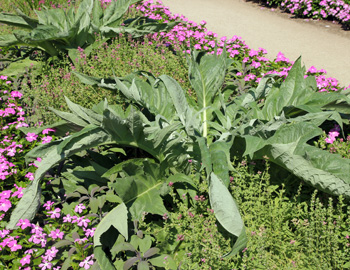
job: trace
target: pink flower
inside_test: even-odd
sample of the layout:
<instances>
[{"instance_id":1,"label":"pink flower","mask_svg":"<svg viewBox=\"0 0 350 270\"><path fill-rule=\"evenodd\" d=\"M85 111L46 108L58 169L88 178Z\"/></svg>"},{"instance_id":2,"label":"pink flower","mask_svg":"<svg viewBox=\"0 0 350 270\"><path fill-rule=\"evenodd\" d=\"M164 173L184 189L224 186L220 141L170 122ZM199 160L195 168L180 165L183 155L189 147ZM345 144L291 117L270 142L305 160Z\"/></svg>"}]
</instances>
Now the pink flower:
<instances>
[{"instance_id":1,"label":"pink flower","mask_svg":"<svg viewBox=\"0 0 350 270\"><path fill-rule=\"evenodd\" d=\"M85 232L85 236L87 237L91 236L92 238L94 235L94 231L95 233L96 228L88 229L83 228L84 232Z\"/></svg>"},{"instance_id":2,"label":"pink flower","mask_svg":"<svg viewBox=\"0 0 350 270\"><path fill-rule=\"evenodd\" d=\"M250 58L251 57L258 56L258 51L256 51L252 49L251 49L249 53Z\"/></svg>"},{"instance_id":3,"label":"pink flower","mask_svg":"<svg viewBox=\"0 0 350 270\"><path fill-rule=\"evenodd\" d=\"M16 226L20 226L22 230L28 227L31 227L31 224L29 220L28 219L22 220L24 219L20 219L18 223L17 222Z\"/></svg>"},{"instance_id":4,"label":"pink flower","mask_svg":"<svg viewBox=\"0 0 350 270\"><path fill-rule=\"evenodd\" d=\"M257 76L251 73L247 75L244 77L245 82L246 81L249 81L255 79L256 77Z\"/></svg>"},{"instance_id":5,"label":"pink flower","mask_svg":"<svg viewBox=\"0 0 350 270\"><path fill-rule=\"evenodd\" d=\"M75 211L77 213L82 213L85 208L86 210L86 207L82 204L78 204L75 208L74 212Z\"/></svg>"},{"instance_id":6,"label":"pink flower","mask_svg":"<svg viewBox=\"0 0 350 270\"><path fill-rule=\"evenodd\" d=\"M10 201L6 199L0 199L0 211L2 211L6 212L10 209L12 205Z\"/></svg>"},{"instance_id":7,"label":"pink flower","mask_svg":"<svg viewBox=\"0 0 350 270\"><path fill-rule=\"evenodd\" d=\"M22 265L23 267L25 264L29 264L31 260L30 261L31 256L29 254L27 255L20 260L20 262Z\"/></svg>"},{"instance_id":8,"label":"pink flower","mask_svg":"<svg viewBox=\"0 0 350 270\"><path fill-rule=\"evenodd\" d=\"M29 142L35 141L36 140L38 136L34 133L32 133L28 132L26 136L26 140Z\"/></svg>"},{"instance_id":9,"label":"pink flower","mask_svg":"<svg viewBox=\"0 0 350 270\"><path fill-rule=\"evenodd\" d=\"M254 66L252 67L257 68L261 66L261 64L260 63L253 60L251 66Z\"/></svg>"},{"instance_id":10,"label":"pink flower","mask_svg":"<svg viewBox=\"0 0 350 270\"><path fill-rule=\"evenodd\" d=\"M54 239L60 238L58 239L63 239L64 233L62 232L58 229L55 230L50 232L49 236Z\"/></svg>"},{"instance_id":11,"label":"pink flower","mask_svg":"<svg viewBox=\"0 0 350 270\"><path fill-rule=\"evenodd\" d=\"M69 214L68 214L64 217L63 218L63 222L66 222L64 223L68 222L72 222L72 218L74 218Z\"/></svg>"},{"instance_id":12,"label":"pink flower","mask_svg":"<svg viewBox=\"0 0 350 270\"><path fill-rule=\"evenodd\" d=\"M15 183L14 185L17 189L18 190L14 192L11 197L15 197L17 196L19 198L23 197L23 192L24 188L22 187L18 187Z\"/></svg>"},{"instance_id":13,"label":"pink flower","mask_svg":"<svg viewBox=\"0 0 350 270\"><path fill-rule=\"evenodd\" d=\"M12 91L11 94L11 96L15 98L16 97L20 98L24 95L17 91Z\"/></svg>"},{"instance_id":14,"label":"pink flower","mask_svg":"<svg viewBox=\"0 0 350 270\"><path fill-rule=\"evenodd\" d=\"M43 232L43 228L42 228L38 225L32 224L31 226L32 228L31 233L34 234L41 234Z\"/></svg>"},{"instance_id":15,"label":"pink flower","mask_svg":"<svg viewBox=\"0 0 350 270\"><path fill-rule=\"evenodd\" d=\"M330 133L329 131L329 135L328 133L329 137L334 137L335 138L339 136L339 132L335 131L331 131Z\"/></svg>"},{"instance_id":16,"label":"pink flower","mask_svg":"<svg viewBox=\"0 0 350 270\"><path fill-rule=\"evenodd\" d=\"M8 244L8 247L10 247L10 250L14 252L15 251L20 250L18 249L22 249L22 246L18 244L17 245L17 240L12 240L14 241L10 241Z\"/></svg>"},{"instance_id":17,"label":"pink flower","mask_svg":"<svg viewBox=\"0 0 350 270\"><path fill-rule=\"evenodd\" d=\"M9 230L3 229L5 230L0 230L0 237L3 238L7 236L10 232L10 230Z\"/></svg>"},{"instance_id":18,"label":"pink flower","mask_svg":"<svg viewBox=\"0 0 350 270\"><path fill-rule=\"evenodd\" d=\"M311 66L308 70L307 72L311 73L314 74L312 73L317 73L317 69L313 66Z\"/></svg>"},{"instance_id":19,"label":"pink flower","mask_svg":"<svg viewBox=\"0 0 350 270\"><path fill-rule=\"evenodd\" d=\"M45 144L51 142L52 138L51 136L46 136L42 138L42 144Z\"/></svg>"},{"instance_id":20,"label":"pink flower","mask_svg":"<svg viewBox=\"0 0 350 270\"><path fill-rule=\"evenodd\" d=\"M47 128L48 129L44 129L42 132L43 135L44 133L44 135L49 133L50 131L55 132L55 129Z\"/></svg>"},{"instance_id":21,"label":"pink flower","mask_svg":"<svg viewBox=\"0 0 350 270\"><path fill-rule=\"evenodd\" d=\"M46 210L50 210L52 205L55 203L51 201L47 201L43 206Z\"/></svg>"},{"instance_id":22,"label":"pink flower","mask_svg":"<svg viewBox=\"0 0 350 270\"><path fill-rule=\"evenodd\" d=\"M85 220L84 217L85 216L81 217L80 217L76 219L77 225L81 227L85 227L85 228L87 227L89 222L90 222L90 220L86 218Z\"/></svg>"},{"instance_id":23,"label":"pink flower","mask_svg":"<svg viewBox=\"0 0 350 270\"><path fill-rule=\"evenodd\" d=\"M289 59L285 57L283 53L281 52L280 51L277 55L277 57L275 61L276 63L279 62L285 62L289 63Z\"/></svg>"},{"instance_id":24,"label":"pink flower","mask_svg":"<svg viewBox=\"0 0 350 270\"><path fill-rule=\"evenodd\" d=\"M45 260L50 261L52 261L56 256L59 250L55 247L53 247L51 248L47 250L46 249L45 256L46 257Z\"/></svg>"},{"instance_id":25,"label":"pink flower","mask_svg":"<svg viewBox=\"0 0 350 270\"><path fill-rule=\"evenodd\" d=\"M10 190L6 190L0 193L0 197L3 199L7 199L10 198L12 191Z\"/></svg>"},{"instance_id":26,"label":"pink flower","mask_svg":"<svg viewBox=\"0 0 350 270\"><path fill-rule=\"evenodd\" d=\"M61 209L58 208L54 208L56 209L52 211L48 211L48 215L49 214L51 215L50 218L58 218L60 217L60 213Z\"/></svg>"},{"instance_id":27,"label":"pink flower","mask_svg":"<svg viewBox=\"0 0 350 270\"><path fill-rule=\"evenodd\" d=\"M34 174L30 172L29 172L24 176L27 178L31 181L35 180L34 179Z\"/></svg>"},{"instance_id":28,"label":"pink flower","mask_svg":"<svg viewBox=\"0 0 350 270\"><path fill-rule=\"evenodd\" d=\"M51 269L52 267L52 263L45 261L43 261L40 265L39 263L39 267L41 267L41 270Z\"/></svg>"},{"instance_id":29,"label":"pink flower","mask_svg":"<svg viewBox=\"0 0 350 270\"><path fill-rule=\"evenodd\" d=\"M90 269L91 265L95 264L94 263L94 261L92 259L93 255L86 257L84 261L80 262L79 265L80 267L84 267L84 269Z\"/></svg>"}]
</instances>

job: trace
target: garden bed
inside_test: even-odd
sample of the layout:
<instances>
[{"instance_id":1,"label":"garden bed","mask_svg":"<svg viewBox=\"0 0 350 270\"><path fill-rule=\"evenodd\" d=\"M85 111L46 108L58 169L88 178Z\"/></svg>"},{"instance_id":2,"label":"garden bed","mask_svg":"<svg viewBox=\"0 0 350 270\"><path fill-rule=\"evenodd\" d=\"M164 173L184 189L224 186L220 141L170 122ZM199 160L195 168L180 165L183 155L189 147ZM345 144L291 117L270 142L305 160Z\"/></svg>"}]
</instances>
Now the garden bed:
<instances>
[{"instance_id":1,"label":"garden bed","mask_svg":"<svg viewBox=\"0 0 350 270\"><path fill-rule=\"evenodd\" d=\"M163 6L145 0L142 4L125 9L125 29L129 27L127 19L141 14L162 24L173 23L171 30L135 37L122 33L112 36L102 30L91 47L85 45L73 52L61 46L64 53L53 56L37 51L30 52L28 59L41 64L13 77L1 76L1 193L1 248L0 265L6 269L167 269L272 269L315 269L322 265L327 269L350 269L349 168L349 127L347 117L350 113L348 91L323 75L324 71L313 68L304 71L298 59L294 65L281 53L273 62L266 58L264 49L252 50L238 37L217 39L217 35L207 30L204 21L198 25L172 13ZM10 47L2 50L3 56L20 57L26 54L27 48ZM88 9L88 1L83 1Z\"/></svg>"}]
</instances>

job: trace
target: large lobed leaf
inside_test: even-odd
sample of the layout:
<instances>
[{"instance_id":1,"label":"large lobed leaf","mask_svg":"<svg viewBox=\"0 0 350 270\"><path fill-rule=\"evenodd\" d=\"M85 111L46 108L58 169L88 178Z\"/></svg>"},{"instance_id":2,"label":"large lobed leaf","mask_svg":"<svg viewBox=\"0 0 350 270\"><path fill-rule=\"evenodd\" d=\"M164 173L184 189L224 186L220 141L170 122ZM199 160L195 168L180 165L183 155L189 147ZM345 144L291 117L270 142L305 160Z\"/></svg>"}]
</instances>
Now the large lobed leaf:
<instances>
[{"instance_id":1,"label":"large lobed leaf","mask_svg":"<svg viewBox=\"0 0 350 270\"><path fill-rule=\"evenodd\" d=\"M270 145L261 152L264 153L275 163L286 169L312 186L330 194L337 195L342 195L347 198L350 198L350 162L348 159L344 159L337 155L328 153L324 151L311 146L302 146L297 149L296 143L291 143L287 144L276 144ZM309 157L315 155L311 158Z\"/></svg>"},{"instance_id":2,"label":"large lobed leaf","mask_svg":"<svg viewBox=\"0 0 350 270\"><path fill-rule=\"evenodd\" d=\"M141 166L137 166L133 163L135 167L133 172L129 172L129 175L120 178L116 178L114 182L109 185L111 187L115 190L118 195L128 207L133 219L140 220L144 213L149 213L161 215L165 214L167 211L163 204L163 200L160 196L160 188L165 184L165 179L162 180L160 166L145 159L142 161ZM122 164L118 164L117 167L122 168ZM110 169L116 173L115 167Z\"/></svg>"}]
</instances>

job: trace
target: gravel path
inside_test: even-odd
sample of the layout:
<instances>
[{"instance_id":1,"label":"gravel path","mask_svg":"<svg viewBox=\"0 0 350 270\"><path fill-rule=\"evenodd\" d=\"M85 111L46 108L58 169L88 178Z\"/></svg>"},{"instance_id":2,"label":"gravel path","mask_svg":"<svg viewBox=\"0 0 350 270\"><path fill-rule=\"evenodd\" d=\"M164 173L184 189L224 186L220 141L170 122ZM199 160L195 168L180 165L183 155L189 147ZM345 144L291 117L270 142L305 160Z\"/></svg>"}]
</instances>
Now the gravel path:
<instances>
[{"instance_id":1,"label":"gravel path","mask_svg":"<svg viewBox=\"0 0 350 270\"><path fill-rule=\"evenodd\" d=\"M346 31L341 29L340 25L325 21L316 21L300 19L295 19L289 14L283 13L262 7L255 3L242 0L163 0L163 4L169 7L171 12L181 14L185 16L189 19L198 23L204 19L207 23L207 29L218 34L219 37L224 36L230 38L235 35L242 37L250 48L257 50L260 47L265 48L268 52L267 58L274 59L279 51L283 52L286 57L294 61L301 55L304 63L307 68L314 66L318 69L323 69L327 70L327 76L336 78L344 86L350 85L350 31Z\"/></svg>"}]
</instances>

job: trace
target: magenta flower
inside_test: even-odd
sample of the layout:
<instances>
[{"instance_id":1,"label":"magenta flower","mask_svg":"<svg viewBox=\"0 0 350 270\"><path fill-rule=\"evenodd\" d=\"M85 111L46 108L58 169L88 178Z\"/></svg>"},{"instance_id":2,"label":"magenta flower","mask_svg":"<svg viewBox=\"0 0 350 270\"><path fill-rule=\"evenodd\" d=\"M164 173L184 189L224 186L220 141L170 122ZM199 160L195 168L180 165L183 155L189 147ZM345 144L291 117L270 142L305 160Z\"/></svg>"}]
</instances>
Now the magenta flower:
<instances>
[{"instance_id":1,"label":"magenta flower","mask_svg":"<svg viewBox=\"0 0 350 270\"><path fill-rule=\"evenodd\" d=\"M82 204L77 204L79 205L75 206L75 210L73 210L77 213L82 213L85 208L86 210L86 207Z\"/></svg>"},{"instance_id":2,"label":"magenta flower","mask_svg":"<svg viewBox=\"0 0 350 270\"><path fill-rule=\"evenodd\" d=\"M56 209L52 211L48 211L48 215L49 214L51 215L50 218L58 218L60 217L60 213L61 209L58 208L54 208Z\"/></svg>"},{"instance_id":3,"label":"magenta flower","mask_svg":"<svg viewBox=\"0 0 350 270\"><path fill-rule=\"evenodd\" d=\"M52 261L56 256L59 250L55 247L53 247L51 248L47 250L46 250L45 254L44 258L45 256L45 260L50 261Z\"/></svg>"},{"instance_id":4,"label":"magenta flower","mask_svg":"<svg viewBox=\"0 0 350 270\"><path fill-rule=\"evenodd\" d=\"M15 251L20 250L18 249L22 249L22 246L18 244L17 245L17 240L13 240L8 243L8 247L10 247L10 250L14 252Z\"/></svg>"},{"instance_id":5,"label":"magenta flower","mask_svg":"<svg viewBox=\"0 0 350 270\"><path fill-rule=\"evenodd\" d=\"M307 72L312 73L312 74L317 73L317 69L313 66L311 66L308 70Z\"/></svg>"},{"instance_id":6,"label":"magenta flower","mask_svg":"<svg viewBox=\"0 0 350 270\"><path fill-rule=\"evenodd\" d=\"M41 234L43 232L43 228L42 228L38 225L32 224L31 228L32 227L31 233L34 234Z\"/></svg>"},{"instance_id":7,"label":"magenta flower","mask_svg":"<svg viewBox=\"0 0 350 270\"><path fill-rule=\"evenodd\" d=\"M46 210L50 210L52 205L55 203L51 201L47 201L43 206Z\"/></svg>"},{"instance_id":8,"label":"magenta flower","mask_svg":"<svg viewBox=\"0 0 350 270\"><path fill-rule=\"evenodd\" d=\"M45 261L43 261L40 265L39 263L39 267L41 267L41 270L51 269L52 267L52 263Z\"/></svg>"},{"instance_id":9,"label":"magenta flower","mask_svg":"<svg viewBox=\"0 0 350 270\"><path fill-rule=\"evenodd\" d=\"M68 222L72 222L72 218L74 218L69 214L68 214L64 217L63 218L63 222L67 223Z\"/></svg>"},{"instance_id":10,"label":"magenta flower","mask_svg":"<svg viewBox=\"0 0 350 270\"><path fill-rule=\"evenodd\" d=\"M42 132L43 135L44 133L44 135L49 133L51 130L51 132L55 132L55 129L47 128L48 129L44 129Z\"/></svg>"},{"instance_id":11,"label":"magenta flower","mask_svg":"<svg viewBox=\"0 0 350 270\"><path fill-rule=\"evenodd\" d=\"M52 138L51 136L46 136L42 138L42 144L45 144L51 142Z\"/></svg>"},{"instance_id":12,"label":"magenta flower","mask_svg":"<svg viewBox=\"0 0 350 270\"><path fill-rule=\"evenodd\" d=\"M251 66L254 66L252 67L257 68L261 66L261 64L260 63L253 60Z\"/></svg>"},{"instance_id":13,"label":"magenta flower","mask_svg":"<svg viewBox=\"0 0 350 270\"><path fill-rule=\"evenodd\" d=\"M85 236L87 237L91 236L92 238L94 235L94 231L95 233L96 228L88 229L83 228L84 232L85 232Z\"/></svg>"},{"instance_id":14,"label":"magenta flower","mask_svg":"<svg viewBox=\"0 0 350 270\"><path fill-rule=\"evenodd\" d=\"M18 187L15 183L14 185L16 189L17 187L17 191L14 192L11 197L15 197L17 196L19 198L23 197L23 192L24 188L22 187Z\"/></svg>"},{"instance_id":15,"label":"magenta flower","mask_svg":"<svg viewBox=\"0 0 350 270\"><path fill-rule=\"evenodd\" d=\"M6 199L0 199L0 211L2 211L6 212L10 209L12 205L10 201Z\"/></svg>"},{"instance_id":16,"label":"magenta flower","mask_svg":"<svg viewBox=\"0 0 350 270\"><path fill-rule=\"evenodd\" d=\"M27 178L29 179L27 180L33 181L34 179L34 174L30 172L29 172L24 176Z\"/></svg>"},{"instance_id":17,"label":"magenta flower","mask_svg":"<svg viewBox=\"0 0 350 270\"><path fill-rule=\"evenodd\" d=\"M58 229L55 230L51 231L49 235L49 237L54 238L52 239L56 239L58 238L62 240L64 235L65 234Z\"/></svg>"},{"instance_id":18,"label":"magenta flower","mask_svg":"<svg viewBox=\"0 0 350 270\"><path fill-rule=\"evenodd\" d=\"M6 190L0 193L0 198L2 199L6 199L10 198L12 191L10 190Z\"/></svg>"},{"instance_id":19,"label":"magenta flower","mask_svg":"<svg viewBox=\"0 0 350 270\"><path fill-rule=\"evenodd\" d=\"M17 91L12 91L11 94L11 96L15 98L16 97L20 98L24 95Z\"/></svg>"},{"instance_id":20,"label":"magenta flower","mask_svg":"<svg viewBox=\"0 0 350 270\"><path fill-rule=\"evenodd\" d=\"M20 260L20 262L22 265L23 267L25 264L29 264L31 260L30 261L31 256L29 254L27 255Z\"/></svg>"},{"instance_id":21,"label":"magenta flower","mask_svg":"<svg viewBox=\"0 0 350 270\"><path fill-rule=\"evenodd\" d=\"M29 220L28 219L22 220L24 219L20 219L18 223L17 222L16 226L20 226L22 230L23 229L24 229L28 227L31 227L31 224Z\"/></svg>"},{"instance_id":22,"label":"magenta flower","mask_svg":"<svg viewBox=\"0 0 350 270\"><path fill-rule=\"evenodd\" d=\"M89 256L85 258L85 260L79 263L79 266L84 268L85 269L91 269L89 268L93 265L94 261L92 259L93 255L91 256Z\"/></svg>"},{"instance_id":23,"label":"magenta flower","mask_svg":"<svg viewBox=\"0 0 350 270\"><path fill-rule=\"evenodd\" d=\"M35 141L36 140L38 136L34 133L32 133L28 132L26 136L26 140L29 142Z\"/></svg>"}]
</instances>

